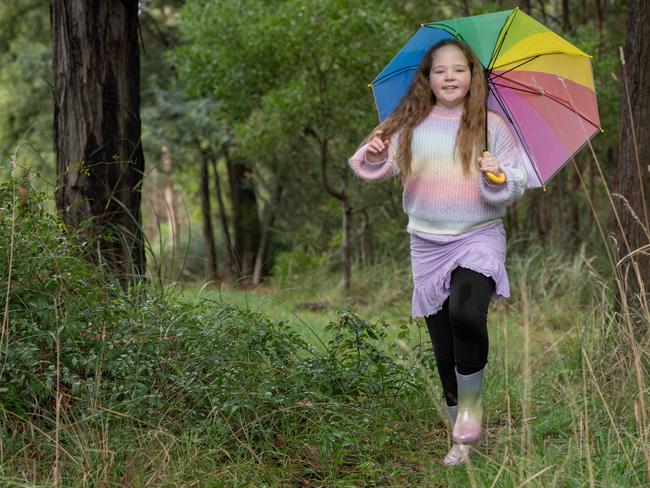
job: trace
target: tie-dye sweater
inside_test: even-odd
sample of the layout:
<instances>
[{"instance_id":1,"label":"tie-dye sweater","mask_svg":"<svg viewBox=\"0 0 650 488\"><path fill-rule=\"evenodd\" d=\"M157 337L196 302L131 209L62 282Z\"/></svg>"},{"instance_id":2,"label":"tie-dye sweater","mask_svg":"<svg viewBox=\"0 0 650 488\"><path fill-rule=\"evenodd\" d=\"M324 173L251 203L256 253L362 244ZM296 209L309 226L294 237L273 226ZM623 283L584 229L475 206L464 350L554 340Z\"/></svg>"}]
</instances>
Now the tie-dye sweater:
<instances>
[{"instance_id":1,"label":"tie-dye sweater","mask_svg":"<svg viewBox=\"0 0 650 488\"><path fill-rule=\"evenodd\" d=\"M509 128L500 116L492 112L488 112L488 149L498 159L501 169L506 175L506 183L494 184L488 181L478 169L465 176L460 162L454 159L454 143L463 109L451 110L435 106L429 116L413 130L411 174L405 183L403 193L403 207L409 219L408 229L435 234L459 234L497 221L505 214L505 208L521 196L525 190L527 179L526 173L519 162L517 145ZM367 144L360 147L349 161L350 166L357 175L366 180L374 182L386 180L400 173L394 158L399 137L395 133L391 139L388 157L383 162L371 163L365 158Z\"/></svg>"}]
</instances>

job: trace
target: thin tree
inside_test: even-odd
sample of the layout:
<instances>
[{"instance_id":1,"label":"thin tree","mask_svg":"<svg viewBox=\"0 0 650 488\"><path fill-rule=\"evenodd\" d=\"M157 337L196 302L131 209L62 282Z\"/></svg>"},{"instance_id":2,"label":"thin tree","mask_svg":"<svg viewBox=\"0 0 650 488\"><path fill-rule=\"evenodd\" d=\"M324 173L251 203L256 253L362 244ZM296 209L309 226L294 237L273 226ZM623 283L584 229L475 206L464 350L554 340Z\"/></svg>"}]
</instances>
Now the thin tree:
<instances>
[{"instance_id":1,"label":"thin tree","mask_svg":"<svg viewBox=\"0 0 650 488\"><path fill-rule=\"evenodd\" d=\"M619 204L617 210L620 220L617 239L621 261L620 271L625 289L621 291L627 299L626 303L632 306L632 311L639 310L648 318L648 293L650 286L650 229L648 212L648 194L650 190L650 173L647 164L650 159L650 135L648 122L650 118L650 8L646 0L629 0L628 5L625 45L621 57L623 81L623 90L621 104L621 125L619 155L618 184Z\"/></svg>"},{"instance_id":2,"label":"thin tree","mask_svg":"<svg viewBox=\"0 0 650 488\"><path fill-rule=\"evenodd\" d=\"M71 228L77 228L90 219L91 224L85 228L97 245L88 256L99 256L124 283L145 273L145 258L141 221L141 185L144 167L144 158L141 141L140 96L140 67L138 33L138 0L52 0L50 10L54 80L54 144L59 183L56 195L57 207L66 225Z\"/></svg>"}]
</instances>

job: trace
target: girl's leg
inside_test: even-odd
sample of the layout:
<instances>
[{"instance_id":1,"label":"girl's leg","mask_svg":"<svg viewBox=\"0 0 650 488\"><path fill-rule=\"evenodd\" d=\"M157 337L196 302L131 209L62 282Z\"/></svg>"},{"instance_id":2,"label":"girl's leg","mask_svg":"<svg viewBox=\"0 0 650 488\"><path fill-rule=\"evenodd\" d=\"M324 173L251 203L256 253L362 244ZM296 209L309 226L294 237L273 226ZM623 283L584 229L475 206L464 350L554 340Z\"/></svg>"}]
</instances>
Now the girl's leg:
<instances>
[{"instance_id":1,"label":"girl's leg","mask_svg":"<svg viewBox=\"0 0 650 488\"><path fill-rule=\"evenodd\" d=\"M453 271L451 279L451 289L449 301L449 318L453 335L455 360L458 372L464 375L468 375L483 369L487 362L489 346L487 326L487 316L490 300L495 287L493 279L469 269L458 267Z\"/></svg>"},{"instance_id":2,"label":"girl's leg","mask_svg":"<svg viewBox=\"0 0 650 488\"><path fill-rule=\"evenodd\" d=\"M438 312L425 318L432 343L437 366L443 389L451 428L453 430L458 408L453 336L449 319L449 299L444 302L442 309ZM454 443L449 451L442 461L443 466L461 465L469 453L469 447Z\"/></svg>"},{"instance_id":3,"label":"girl's leg","mask_svg":"<svg viewBox=\"0 0 650 488\"><path fill-rule=\"evenodd\" d=\"M453 406L457 405L457 391L455 370L454 341L453 335L449 318L449 298L444 303L442 309L435 314L424 317L432 343L438 371L440 378L447 406Z\"/></svg>"},{"instance_id":4,"label":"girl's leg","mask_svg":"<svg viewBox=\"0 0 650 488\"><path fill-rule=\"evenodd\" d=\"M487 313L490 299L495 286L493 279L471 270L459 267L452 273L449 315L453 333L456 364L456 374L458 398L458 412L452 435L455 442L466 444L475 442L480 438L482 413L481 396L481 386L484 368L487 363L489 345L487 327Z\"/></svg>"}]
</instances>

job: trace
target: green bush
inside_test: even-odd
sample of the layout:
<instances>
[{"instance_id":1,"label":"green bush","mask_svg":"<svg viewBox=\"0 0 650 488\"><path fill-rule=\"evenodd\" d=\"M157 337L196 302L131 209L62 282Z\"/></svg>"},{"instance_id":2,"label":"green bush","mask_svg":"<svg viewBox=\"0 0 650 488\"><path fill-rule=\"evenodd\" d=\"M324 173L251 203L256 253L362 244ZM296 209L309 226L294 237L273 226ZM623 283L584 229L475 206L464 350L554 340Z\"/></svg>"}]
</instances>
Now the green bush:
<instances>
[{"instance_id":1,"label":"green bush","mask_svg":"<svg viewBox=\"0 0 650 488\"><path fill-rule=\"evenodd\" d=\"M383 322L369 323L350 313L343 313L328 327L336 331L325 353L319 354L286 324L222 302L205 300L195 304L179 298L172 291L145 284L124 290L107 272L81 258L92 243L78 242L53 215L44 210L47 197L25 187L25 200L14 195L12 181L0 186L0 289L7 290L9 256L12 251L12 270L9 291L9 327L4 336L1 407L22 416L52 413L57 378L68 407L82 413L98 405L141 419L169 420L170 425L198 424L216 415L243 422L303 403L351 397L371 402L384 401L418 386L417 369L389 356L381 347L387 325Z\"/></svg>"},{"instance_id":2,"label":"green bush","mask_svg":"<svg viewBox=\"0 0 650 488\"><path fill-rule=\"evenodd\" d=\"M327 264L327 259L325 254L320 255L312 253L306 252L300 249L294 249L290 251L281 252L276 255L272 271L273 281L279 285L286 286L304 285L306 280L312 277Z\"/></svg>"}]
</instances>

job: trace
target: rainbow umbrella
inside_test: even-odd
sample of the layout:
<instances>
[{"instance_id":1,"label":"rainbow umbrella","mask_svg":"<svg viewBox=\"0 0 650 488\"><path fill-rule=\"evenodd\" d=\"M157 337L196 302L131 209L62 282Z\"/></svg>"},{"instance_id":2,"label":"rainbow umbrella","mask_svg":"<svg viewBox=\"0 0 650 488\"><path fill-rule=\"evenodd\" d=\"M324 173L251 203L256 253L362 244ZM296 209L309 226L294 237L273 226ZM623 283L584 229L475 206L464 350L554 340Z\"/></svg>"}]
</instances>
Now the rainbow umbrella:
<instances>
[{"instance_id":1,"label":"rainbow umbrella","mask_svg":"<svg viewBox=\"0 0 650 488\"><path fill-rule=\"evenodd\" d=\"M516 7L511 10L424 24L371 83L380 120L385 119L395 108L409 87L425 52L433 45L442 40L454 38L465 42L472 48L484 68L488 84L488 109L499 113L509 124L516 138L528 176L528 187L544 186L576 152L601 130L591 64L591 57Z\"/></svg>"}]
</instances>

